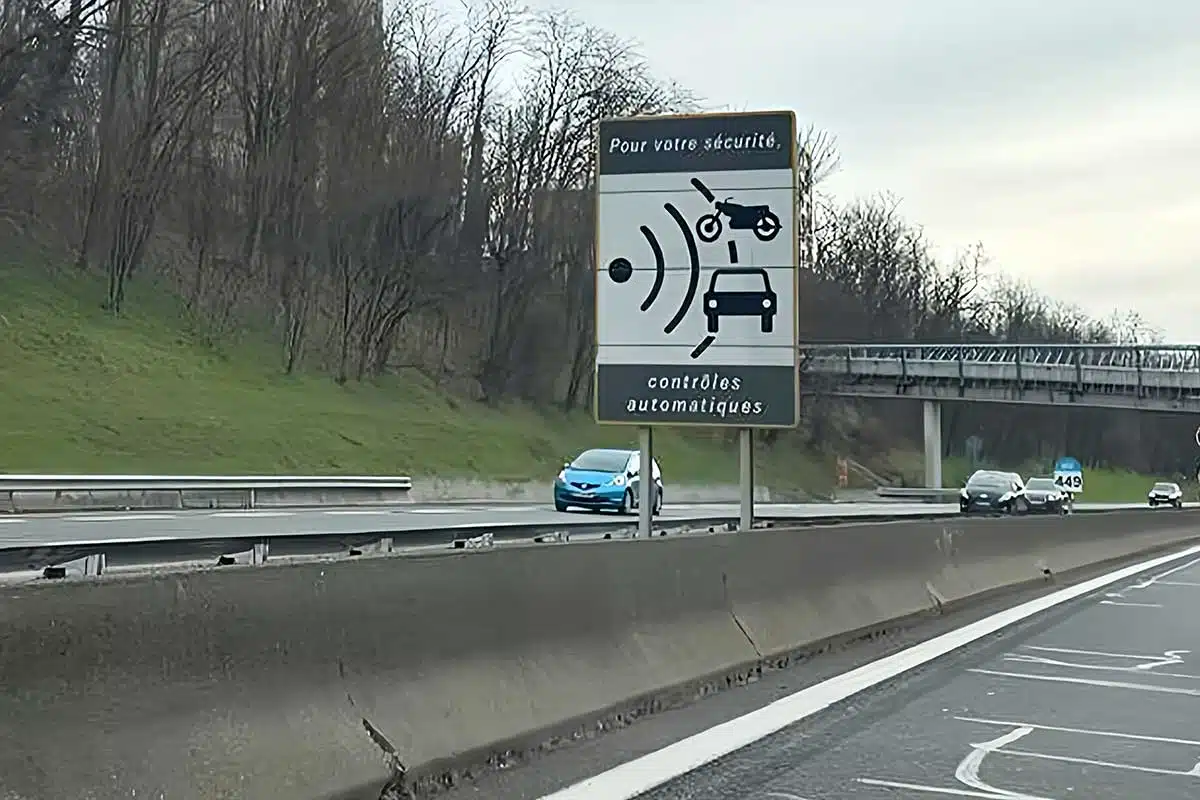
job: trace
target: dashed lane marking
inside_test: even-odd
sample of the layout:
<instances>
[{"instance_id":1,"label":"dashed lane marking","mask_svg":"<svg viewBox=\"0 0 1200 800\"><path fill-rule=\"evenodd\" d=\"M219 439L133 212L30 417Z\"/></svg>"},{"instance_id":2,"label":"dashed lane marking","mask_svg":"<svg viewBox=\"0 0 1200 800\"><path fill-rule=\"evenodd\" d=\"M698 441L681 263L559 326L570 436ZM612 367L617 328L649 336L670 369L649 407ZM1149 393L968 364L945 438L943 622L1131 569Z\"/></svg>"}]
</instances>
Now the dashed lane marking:
<instances>
[{"instance_id":1,"label":"dashed lane marking","mask_svg":"<svg viewBox=\"0 0 1200 800\"><path fill-rule=\"evenodd\" d=\"M255 511L231 511L229 512L218 512L210 514L209 516L219 518L273 518L294 516L295 512Z\"/></svg>"},{"instance_id":2,"label":"dashed lane marking","mask_svg":"<svg viewBox=\"0 0 1200 800\"><path fill-rule=\"evenodd\" d=\"M72 522L98 523L111 522L141 521L152 520L164 520L175 519L177 515L171 514L127 514L123 515L84 515L65 517L61 519Z\"/></svg>"}]
</instances>

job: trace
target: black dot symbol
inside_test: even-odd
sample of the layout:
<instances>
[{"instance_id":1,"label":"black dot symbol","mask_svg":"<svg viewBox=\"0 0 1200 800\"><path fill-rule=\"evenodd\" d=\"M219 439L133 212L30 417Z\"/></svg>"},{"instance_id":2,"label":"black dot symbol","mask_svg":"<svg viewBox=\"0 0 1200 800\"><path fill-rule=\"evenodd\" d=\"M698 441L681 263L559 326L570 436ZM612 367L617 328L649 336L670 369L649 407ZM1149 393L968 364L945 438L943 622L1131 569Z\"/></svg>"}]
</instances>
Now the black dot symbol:
<instances>
[{"instance_id":1,"label":"black dot symbol","mask_svg":"<svg viewBox=\"0 0 1200 800\"><path fill-rule=\"evenodd\" d=\"M631 262L624 258L617 258L612 260L608 266L608 272L609 276L613 282L620 284L624 283L631 279L633 272L633 268Z\"/></svg>"}]
</instances>

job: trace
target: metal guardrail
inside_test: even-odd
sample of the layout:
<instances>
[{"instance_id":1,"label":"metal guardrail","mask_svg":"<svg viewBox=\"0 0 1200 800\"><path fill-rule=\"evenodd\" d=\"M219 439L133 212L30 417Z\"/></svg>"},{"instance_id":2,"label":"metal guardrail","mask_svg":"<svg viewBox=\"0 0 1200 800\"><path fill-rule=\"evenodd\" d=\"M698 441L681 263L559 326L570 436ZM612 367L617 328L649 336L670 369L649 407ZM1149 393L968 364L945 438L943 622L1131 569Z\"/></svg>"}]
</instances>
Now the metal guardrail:
<instances>
[{"instance_id":1,"label":"metal guardrail","mask_svg":"<svg viewBox=\"0 0 1200 800\"><path fill-rule=\"evenodd\" d=\"M356 476L341 477L319 476L201 476L157 475L36 475L0 474L0 491L94 491L103 490L126 491L148 491L162 489L230 490L273 489L351 489L366 488L410 490L413 481L408 477Z\"/></svg>"},{"instance_id":2,"label":"metal guardrail","mask_svg":"<svg viewBox=\"0 0 1200 800\"><path fill-rule=\"evenodd\" d=\"M413 479L402 476L213 476L147 475L64 475L0 474L0 511L15 512L126 509L158 509L296 507L408 503Z\"/></svg>"},{"instance_id":3,"label":"metal guardrail","mask_svg":"<svg viewBox=\"0 0 1200 800\"><path fill-rule=\"evenodd\" d=\"M637 537L637 521L590 521L541 523L505 522L456 527L313 534L276 533L226 537L169 537L122 540L15 543L0 547L0 574L16 577L38 575L42 578L97 577L112 568L150 568L184 564L204 567L259 566L273 559L303 557L336 558L391 554L406 550L413 555L491 548L498 544L534 546L609 539L629 539ZM911 522L958 518L957 506L918 512L889 513L884 504L878 513L803 517L757 517L755 528L785 527L820 527L888 522ZM655 520L654 536L703 535L735 531L739 522L733 515ZM1127 513L1173 513L1129 505L1078 510L1084 514ZM1005 517L1006 524L1021 524L1028 517Z\"/></svg>"},{"instance_id":4,"label":"metal guardrail","mask_svg":"<svg viewBox=\"0 0 1200 800\"><path fill-rule=\"evenodd\" d=\"M878 486L875 493L881 498L929 502L955 502L961 490L957 488L931 488Z\"/></svg>"}]
</instances>

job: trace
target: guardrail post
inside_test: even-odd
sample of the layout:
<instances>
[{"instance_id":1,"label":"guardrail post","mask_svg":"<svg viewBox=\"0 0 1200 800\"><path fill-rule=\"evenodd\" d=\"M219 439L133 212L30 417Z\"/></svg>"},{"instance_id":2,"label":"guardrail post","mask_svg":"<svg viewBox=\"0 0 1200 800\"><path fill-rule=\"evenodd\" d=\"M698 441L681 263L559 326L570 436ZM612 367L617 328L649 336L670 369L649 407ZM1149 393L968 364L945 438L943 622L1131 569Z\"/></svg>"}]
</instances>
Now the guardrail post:
<instances>
[{"instance_id":1,"label":"guardrail post","mask_svg":"<svg viewBox=\"0 0 1200 800\"><path fill-rule=\"evenodd\" d=\"M97 577L103 574L106 568L106 554L102 553L88 555L84 560L83 571L85 577Z\"/></svg>"}]
</instances>

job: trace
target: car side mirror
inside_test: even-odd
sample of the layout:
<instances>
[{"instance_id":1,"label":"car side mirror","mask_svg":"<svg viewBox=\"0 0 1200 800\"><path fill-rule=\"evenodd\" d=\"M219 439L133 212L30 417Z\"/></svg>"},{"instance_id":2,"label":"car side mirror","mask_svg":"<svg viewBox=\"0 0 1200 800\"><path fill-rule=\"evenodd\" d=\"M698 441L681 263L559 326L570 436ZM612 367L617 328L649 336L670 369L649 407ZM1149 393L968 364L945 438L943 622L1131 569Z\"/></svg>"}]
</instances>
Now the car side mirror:
<instances>
[{"instance_id":1,"label":"car side mirror","mask_svg":"<svg viewBox=\"0 0 1200 800\"><path fill-rule=\"evenodd\" d=\"M627 477L632 478L637 476L638 472L635 470L629 470L627 473Z\"/></svg>"}]
</instances>

